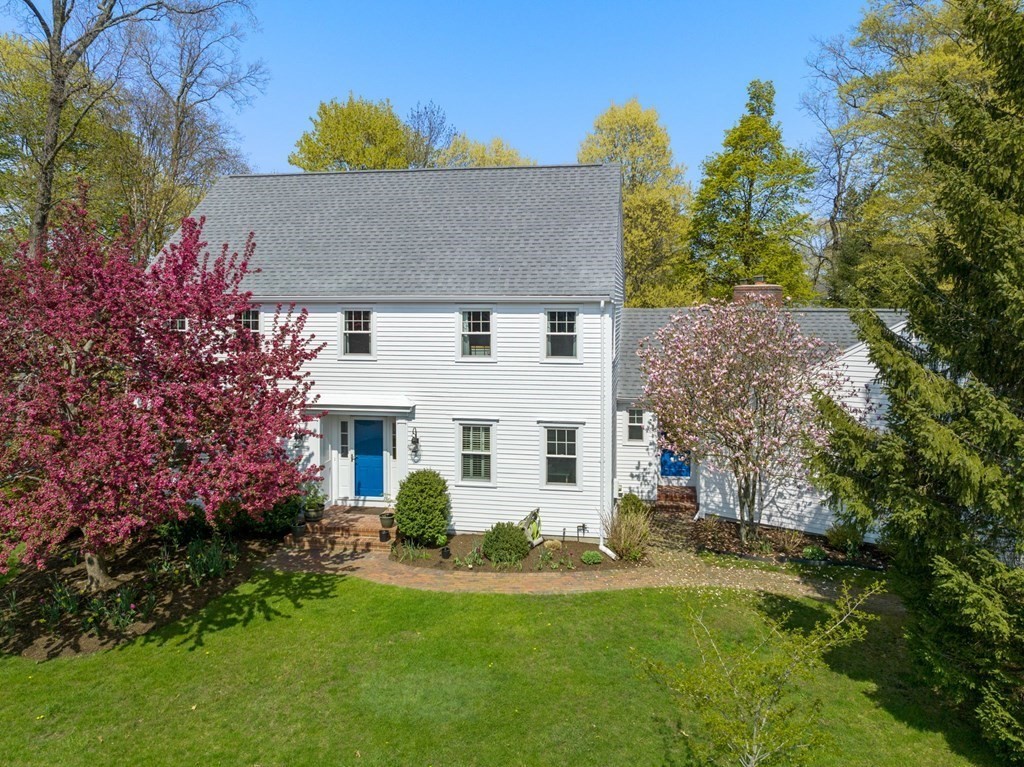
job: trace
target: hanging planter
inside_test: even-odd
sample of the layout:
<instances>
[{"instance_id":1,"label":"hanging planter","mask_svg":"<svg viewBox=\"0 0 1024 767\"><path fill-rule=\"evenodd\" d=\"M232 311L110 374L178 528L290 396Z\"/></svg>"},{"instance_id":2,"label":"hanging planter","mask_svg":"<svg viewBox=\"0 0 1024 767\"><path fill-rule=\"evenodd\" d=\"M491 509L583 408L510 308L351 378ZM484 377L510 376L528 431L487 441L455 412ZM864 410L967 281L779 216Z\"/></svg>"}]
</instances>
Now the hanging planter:
<instances>
[{"instance_id":1,"label":"hanging planter","mask_svg":"<svg viewBox=\"0 0 1024 767\"><path fill-rule=\"evenodd\" d=\"M379 514L380 523L382 528L388 529L393 527L395 522L395 517L394 512L389 510Z\"/></svg>"}]
</instances>

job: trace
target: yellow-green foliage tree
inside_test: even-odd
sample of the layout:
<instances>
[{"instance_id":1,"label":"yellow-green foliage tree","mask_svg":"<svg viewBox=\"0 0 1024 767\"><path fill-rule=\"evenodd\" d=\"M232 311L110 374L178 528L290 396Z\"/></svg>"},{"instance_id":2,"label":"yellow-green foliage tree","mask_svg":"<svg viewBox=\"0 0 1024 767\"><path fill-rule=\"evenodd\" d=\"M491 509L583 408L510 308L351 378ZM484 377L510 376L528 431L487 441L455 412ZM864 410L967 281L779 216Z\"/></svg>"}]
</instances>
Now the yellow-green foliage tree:
<instances>
[{"instance_id":1,"label":"yellow-green foliage tree","mask_svg":"<svg viewBox=\"0 0 1024 767\"><path fill-rule=\"evenodd\" d=\"M582 142L578 155L580 163L618 163L622 169L623 185L623 231L626 272L626 302L632 306L668 306L690 303L697 298L686 265L685 241L687 225L685 208L690 196L690 190L684 179L684 167L674 162L669 136L655 109L642 107L638 100L632 99L621 105L613 104L595 120L593 131Z\"/></svg>"},{"instance_id":2,"label":"yellow-green foliage tree","mask_svg":"<svg viewBox=\"0 0 1024 767\"><path fill-rule=\"evenodd\" d=\"M725 298L737 282L760 274L783 286L787 296L797 300L806 300L812 297L812 286L797 242L809 229L809 217L802 210L815 174L800 152L789 149L783 144L781 126L774 118L774 85L769 81L754 80L748 87L747 111L726 134L722 151L709 157L703 164L703 178L694 202L691 229L690 250L695 267L701 269L706 292L713 297Z\"/></svg>"},{"instance_id":3,"label":"yellow-green foliage tree","mask_svg":"<svg viewBox=\"0 0 1024 767\"><path fill-rule=\"evenodd\" d=\"M306 171L334 171L405 168L409 166L409 144L405 125L396 114L389 100L374 102L350 93L346 102L335 100L320 103L315 117L311 118L312 129L302 134L288 159L289 163Z\"/></svg>"},{"instance_id":4,"label":"yellow-green foliage tree","mask_svg":"<svg viewBox=\"0 0 1024 767\"><path fill-rule=\"evenodd\" d=\"M930 262L929 247L940 219L934 201L936 183L922 158L927 128L941 124L941 90L949 84L983 95L991 86L991 75L974 49L965 43L963 3L934 0L870 0L851 36L826 40L811 63L815 75L814 92L833 103L829 107L839 119L828 128L825 144L832 145L837 134L853 138L860 150L853 166L850 155L828 157L819 165L822 177L849 179L836 208L828 223L835 225L824 283L831 302L841 305L903 306L913 291L914 273Z\"/></svg>"},{"instance_id":5,"label":"yellow-green foliage tree","mask_svg":"<svg viewBox=\"0 0 1024 767\"><path fill-rule=\"evenodd\" d=\"M0 237L21 241L28 238L40 177L44 170L45 158L40 142L44 132L49 84L43 45L15 35L0 36L0 228L4 233ZM128 116L112 99L97 101L93 91L110 88L109 84L93 82L89 73L79 66L71 74L79 86L61 113L60 133L68 138L60 147L61 160L52 172L51 198L54 203L76 197L79 180L85 180L90 186L90 206L103 226L112 226L123 212L120 191L125 183L124 174L133 172L135 156L128 133Z\"/></svg>"},{"instance_id":6,"label":"yellow-green foliage tree","mask_svg":"<svg viewBox=\"0 0 1024 767\"><path fill-rule=\"evenodd\" d=\"M440 167L499 167L536 165L535 161L523 154L500 138L496 137L487 143L475 141L464 134L459 134L453 137L448 147L439 154L436 164Z\"/></svg>"}]
</instances>

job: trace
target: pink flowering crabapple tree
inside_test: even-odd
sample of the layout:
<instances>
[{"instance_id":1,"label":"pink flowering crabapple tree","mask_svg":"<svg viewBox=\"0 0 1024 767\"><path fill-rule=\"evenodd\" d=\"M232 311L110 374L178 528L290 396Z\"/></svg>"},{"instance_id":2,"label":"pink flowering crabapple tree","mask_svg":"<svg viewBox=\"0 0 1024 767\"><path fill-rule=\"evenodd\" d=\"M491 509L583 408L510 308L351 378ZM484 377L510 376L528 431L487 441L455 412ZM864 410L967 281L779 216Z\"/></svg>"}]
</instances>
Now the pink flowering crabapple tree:
<instances>
[{"instance_id":1,"label":"pink flowering crabapple tree","mask_svg":"<svg viewBox=\"0 0 1024 767\"><path fill-rule=\"evenodd\" d=\"M639 348L645 381L642 405L656 415L662 446L677 453L688 452L706 471L727 473L735 481L741 540L746 543L756 536L763 510L783 483L807 479L813 451L825 446L827 434L815 406L815 397L825 395L841 403L848 384L837 362L838 348L804 334L790 313L771 300L755 298L741 303L710 303L676 315Z\"/></svg>"},{"instance_id":2,"label":"pink flowering crabapple tree","mask_svg":"<svg viewBox=\"0 0 1024 767\"><path fill-rule=\"evenodd\" d=\"M201 238L203 221L184 220L178 242L167 247L149 268L133 259L131 235L104 236L82 207L69 207L38 254L26 245L0 261L0 570L16 551L24 563L39 567L70 534L81 531L90 588L109 586L106 558L121 545L141 540L156 524L188 518L200 507L211 523L243 512L255 517L317 477L318 467L302 467L286 452L284 439L310 434L303 412L309 405L310 382L301 367L320 351L304 332L306 316L278 307L273 325L261 332L242 327L237 318L251 306L251 294L241 288L255 247L251 234L241 255L224 247L211 256Z\"/></svg>"}]
</instances>

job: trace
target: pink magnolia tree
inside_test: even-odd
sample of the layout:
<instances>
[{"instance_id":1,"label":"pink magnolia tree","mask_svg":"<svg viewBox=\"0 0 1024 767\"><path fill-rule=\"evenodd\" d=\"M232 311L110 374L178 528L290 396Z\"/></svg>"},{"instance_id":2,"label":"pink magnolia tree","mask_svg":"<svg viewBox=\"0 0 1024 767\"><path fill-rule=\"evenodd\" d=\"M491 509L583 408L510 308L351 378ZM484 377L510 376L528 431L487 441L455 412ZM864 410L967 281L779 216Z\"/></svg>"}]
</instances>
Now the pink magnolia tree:
<instances>
[{"instance_id":1,"label":"pink magnolia tree","mask_svg":"<svg viewBox=\"0 0 1024 767\"><path fill-rule=\"evenodd\" d=\"M663 447L678 453L689 451L705 471L728 473L736 483L741 539L746 542L755 536L764 509L773 494L785 481L807 479L813 450L825 445L827 435L814 403L815 396L826 395L841 401L847 383L837 363L837 347L804 335L790 313L768 300L737 303L712 303L678 314L639 348L645 383L642 405L656 414Z\"/></svg>"},{"instance_id":2,"label":"pink magnolia tree","mask_svg":"<svg viewBox=\"0 0 1024 767\"><path fill-rule=\"evenodd\" d=\"M17 550L23 562L40 566L69 535L81 531L91 587L109 584L104 560L117 546L141 539L157 524L189 518L200 507L211 523L243 511L255 517L318 476L318 467L302 467L286 452L284 440L311 433L302 412L310 405L310 382L301 367L320 351L304 332L306 316L278 309L273 326L260 332L243 328L237 318L251 306L251 294L241 288L254 247L251 235L241 255L224 248L212 256L201 239L202 221L184 220L179 241L168 247L148 269L133 259L131 236L103 237L84 209L68 209L45 249L35 254L26 246L0 260L0 540L0 569Z\"/></svg>"}]
</instances>

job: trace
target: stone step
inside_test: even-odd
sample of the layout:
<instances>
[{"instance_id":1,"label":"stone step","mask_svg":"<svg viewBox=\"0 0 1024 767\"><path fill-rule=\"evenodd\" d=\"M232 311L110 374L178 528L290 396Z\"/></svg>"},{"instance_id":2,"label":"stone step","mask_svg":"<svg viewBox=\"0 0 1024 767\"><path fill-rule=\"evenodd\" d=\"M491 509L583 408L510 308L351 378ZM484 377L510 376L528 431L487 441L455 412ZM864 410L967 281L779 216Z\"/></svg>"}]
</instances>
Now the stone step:
<instances>
[{"instance_id":1,"label":"stone step","mask_svg":"<svg viewBox=\"0 0 1024 767\"><path fill-rule=\"evenodd\" d=\"M290 533L285 536L284 543L286 547L304 550L315 550L333 553L345 553L390 552L394 538L386 542L380 542L379 535L367 536L352 536L340 537L330 534L313 533L307 532L297 536Z\"/></svg>"}]
</instances>

